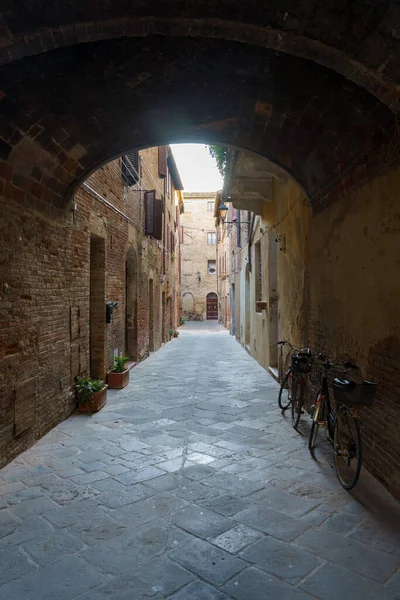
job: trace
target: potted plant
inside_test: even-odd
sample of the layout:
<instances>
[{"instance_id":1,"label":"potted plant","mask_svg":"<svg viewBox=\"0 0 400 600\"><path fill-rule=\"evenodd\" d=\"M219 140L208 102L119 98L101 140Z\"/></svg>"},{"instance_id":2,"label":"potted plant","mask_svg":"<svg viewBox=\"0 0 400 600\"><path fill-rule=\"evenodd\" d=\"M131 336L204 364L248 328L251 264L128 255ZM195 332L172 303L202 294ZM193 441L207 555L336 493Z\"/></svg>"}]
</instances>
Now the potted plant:
<instances>
[{"instance_id":1,"label":"potted plant","mask_svg":"<svg viewBox=\"0 0 400 600\"><path fill-rule=\"evenodd\" d=\"M170 339L173 337L174 333L174 329L170 329L169 331Z\"/></svg>"},{"instance_id":2,"label":"potted plant","mask_svg":"<svg viewBox=\"0 0 400 600\"><path fill-rule=\"evenodd\" d=\"M180 317L179 324L181 326L185 323L185 319L184 321L183 317Z\"/></svg>"},{"instance_id":3,"label":"potted plant","mask_svg":"<svg viewBox=\"0 0 400 600\"><path fill-rule=\"evenodd\" d=\"M114 366L113 370L107 373L107 380L108 386L112 389L121 389L125 387L129 382L129 369L124 368L127 361L129 357L121 356L119 357L114 357Z\"/></svg>"},{"instance_id":4,"label":"potted plant","mask_svg":"<svg viewBox=\"0 0 400 600\"><path fill-rule=\"evenodd\" d=\"M76 387L78 402L78 407L80 412L92 413L97 412L106 404L107 396L107 386L104 381L91 379L90 377L88 378L77 378Z\"/></svg>"},{"instance_id":5,"label":"potted plant","mask_svg":"<svg viewBox=\"0 0 400 600\"><path fill-rule=\"evenodd\" d=\"M176 338L179 336L179 333L176 329L173 334L173 337Z\"/></svg>"}]
</instances>

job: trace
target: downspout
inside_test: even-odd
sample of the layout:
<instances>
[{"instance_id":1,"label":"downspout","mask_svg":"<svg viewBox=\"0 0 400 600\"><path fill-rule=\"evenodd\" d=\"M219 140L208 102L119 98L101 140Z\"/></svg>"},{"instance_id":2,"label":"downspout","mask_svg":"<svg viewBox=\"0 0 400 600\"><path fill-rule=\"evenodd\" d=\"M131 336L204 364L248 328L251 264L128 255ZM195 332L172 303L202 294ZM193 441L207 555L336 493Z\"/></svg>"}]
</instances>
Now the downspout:
<instances>
[{"instance_id":1,"label":"downspout","mask_svg":"<svg viewBox=\"0 0 400 600\"><path fill-rule=\"evenodd\" d=\"M248 259L249 271L251 274L252 270L251 249L252 241L252 235L254 226L255 216L256 216L253 212L248 239Z\"/></svg>"}]
</instances>

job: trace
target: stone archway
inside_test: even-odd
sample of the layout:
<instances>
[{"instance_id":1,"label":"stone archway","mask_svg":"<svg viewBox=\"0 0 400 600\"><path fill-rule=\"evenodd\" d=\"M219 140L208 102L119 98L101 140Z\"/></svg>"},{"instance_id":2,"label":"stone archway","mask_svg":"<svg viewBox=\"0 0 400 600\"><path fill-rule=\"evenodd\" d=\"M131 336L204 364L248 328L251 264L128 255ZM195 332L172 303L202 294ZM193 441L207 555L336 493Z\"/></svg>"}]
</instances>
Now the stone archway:
<instances>
[{"instance_id":1,"label":"stone archway","mask_svg":"<svg viewBox=\"0 0 400 600\"><path fill-rule=\"evenodd\" d=\"M184 318L187 317L188 313L194 311L194 304L195 302L193 294L190 292L186 292L182 294L182 306L181 304L182 315Z\"/></svg>"},{"instance_id":2,"label":"stone archway","mask_svg":"<svg viewBox=\"0 0 400 600\"><path fill-rule=\"evenodd\" d=\"M137 300L138 278L138 266L136 250L132 247L130 247L127 254L126 263L126 299L125 322L125 343L127 355L130 358L135 361L137 360L137 329L138 325L137 320Z\"/></svg>"},{"instance_id":3,"label":"stone archway","mask_svg":"<svg viewBox=\"0 0 400 600\"><path fill-rule=\"evenodd\" d=\"M0 173L6 196L50 212L64 207L82 181L98 167L132 149L175 142L191 141L226 144L258 153L288 171L309 198L315 210L321 210L334 198L338 188L347 189L374 175L374 170L386 168L394 145L395 121L392 113L399 103L398 48L391 27L396 15L386 2L374 7L366 0L360 0L356 13L350 0L335 6L321 2L310 12L309 1L299 0L295 16L278 4L230 1L230 8L208 0L195 4L141 2L140 7L117 0L111 5L89 0L82 5L73 2L62 8L59 2L47 7L43 15L28 7L8 10L4 20L4 42L0 50L2 89L0 131L0 159L4 160Z\"/></svg>"}]
</instances>

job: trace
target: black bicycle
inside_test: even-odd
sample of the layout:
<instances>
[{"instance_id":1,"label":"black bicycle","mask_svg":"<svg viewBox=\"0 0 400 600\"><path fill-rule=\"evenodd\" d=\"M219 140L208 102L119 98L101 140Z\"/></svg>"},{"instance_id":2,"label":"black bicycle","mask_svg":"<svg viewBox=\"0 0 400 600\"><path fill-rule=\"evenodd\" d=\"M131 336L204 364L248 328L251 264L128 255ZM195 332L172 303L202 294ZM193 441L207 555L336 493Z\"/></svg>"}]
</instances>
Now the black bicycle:
<instances>
[{"instance_id":1,"label":"black bicycle","mask_svg":"<svg viewBox=\"0 0 400 600\"><path fill-rule=\"evenodd\" d=\"M284 345L288 345L291 351L291 362L282 381L278 397L278 404L282 411L284 411L291 406L291 414L292 424L294 428L298 427L303 409L306 382L305 375L311 372L313 360L313 356L309 348L305 348L301 350L297 350L287 341L281 341L277 344L281 349Z\"/></svg>"},{"instance_id":2,"label":"black bicycle","mask_svg":"<svg viewBox=\"0 0 400 600\"><path fill-rule=\"evenodd\" d=\"M325 427L326 436L333 450L335 470L340 483L347 490L353 489L359 478L362 462L362 443L359 422L359 410L361 406L372 406L378 384L366 381L359 383L342 378L334 378L329 385L328 380L328 373L334 366L346 371L359 369L356 365L346 361L330 361L321 355L317 358L322 363L323 369L321 384L321 388L318 392L311 412L312 422L309 439L309 450L315 459L314 451L320 427ZM332 387L337 411L333 410L330 400L329 387Z\"/></svg>"}]
</instances>

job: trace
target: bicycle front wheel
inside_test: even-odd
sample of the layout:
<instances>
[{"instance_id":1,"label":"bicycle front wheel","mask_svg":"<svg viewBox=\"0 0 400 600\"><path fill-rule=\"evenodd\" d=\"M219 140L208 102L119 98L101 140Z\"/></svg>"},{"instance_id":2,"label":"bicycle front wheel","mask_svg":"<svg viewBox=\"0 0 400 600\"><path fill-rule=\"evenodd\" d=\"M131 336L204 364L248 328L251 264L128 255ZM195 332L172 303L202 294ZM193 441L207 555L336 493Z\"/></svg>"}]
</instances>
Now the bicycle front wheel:
<instances>
[{"instance_id":1,"label":"bicycle front wheel","mask_svg":"<svg viewBox=\"0 0 400 600\"><path fill-rule=\"evenodd\" d=\"M201 322L203 321L203 316L204 315L200 314L197 316L197 320Z\"/></svg>"},{"instance_id":2,"label":"bicycle front wheel","mask_svg":"<svg viewBox=\"0 0 400 600\"><path fill-rule=\"evenodd\" d=\"M286 410L290 406L291 400L292 374L290 368L286 374L282 382L279 393L278 398L278 403L281 410Z\"/></svg>"},{"instance_id":3,"label":"bicycle front wheel","mask_svg":"<svg viewBox=\"0 0 400 600\"><path fill-rule=\"evenodd\" d=\"M304 386L302 385L294 378L293 381L292 393L291 410L292 422L293 428L297 428L300 421L302 410L304 394Z\"/></svg>"},{"instance_id":4,"label":"bicycle front wheel","mask_svg":"<svg viewBox=\"0 0 400 600\"><path fill-rule=\"evenodd\" d=\"M349 410L346 406L339 406L335 421L334 432L334 460L335 468L340 484L347 490L352 489L356 484L359 478L362 461L362 445L360 429L358 419L353 417Z\"/></svg>"},{"instance_id":5,"label":"bicycle front wheel","mask_svg":"<svg viewBox=\"0 0 400 600\"><path fill-rule=\"evenodd\" d=\"M312 417L312 423L309 438L309 442L308 446L311 453L313 454L315 448L319 430L320 424L319 426L319 421L321 418L323 410L322 402L325 400L318 401L319 397L318 395L317 398L316 403L312 412L311 419Z\"/></svg>"}]
</instances>

